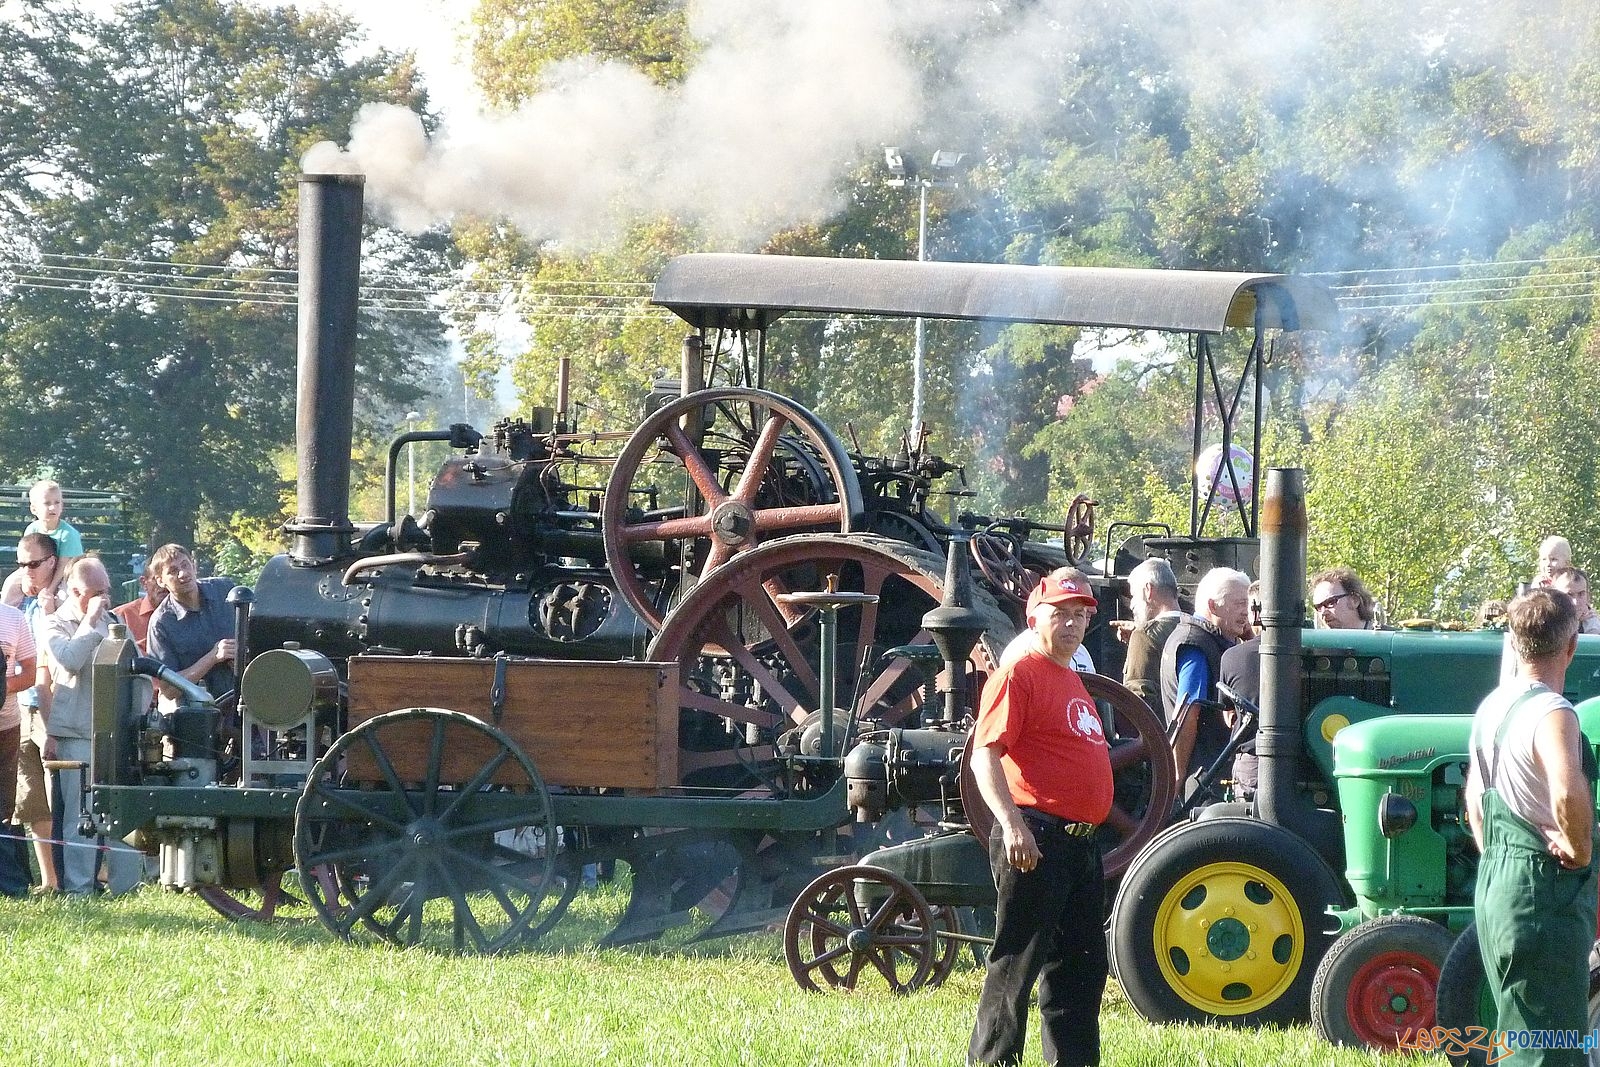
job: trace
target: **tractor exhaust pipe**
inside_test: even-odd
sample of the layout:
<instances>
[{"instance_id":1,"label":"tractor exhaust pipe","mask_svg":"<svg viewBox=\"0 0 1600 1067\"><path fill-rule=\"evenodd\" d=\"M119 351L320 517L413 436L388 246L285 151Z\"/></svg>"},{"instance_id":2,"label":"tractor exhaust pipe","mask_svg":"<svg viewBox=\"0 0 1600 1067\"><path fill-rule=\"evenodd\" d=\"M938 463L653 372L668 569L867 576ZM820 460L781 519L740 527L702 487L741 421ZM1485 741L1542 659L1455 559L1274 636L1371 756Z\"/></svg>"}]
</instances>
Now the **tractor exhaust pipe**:
<instances>
[{"instance_id":1,"label":"tractor exhaust pipe","mask_svg":"<svg viewBox=\"0 0 1600 1067\"><path fill-rule=\"evenodd\" d=\"M292 537L290 556L296 564L317 564L350 555L353 529L348 517L355 379L355 361L364 179L362 175L304 174L299 179L299 294L296 429L298 464L297 515L285 528Z\"/></svg>"},{"instance_id":2,"label":"tractor exhaust pipe","mask_svg":"<svg viewBox=\"0 0 1600 1067\"><path fill-rule=\"evenodd\" d=\"M1265 499L1260 518L1262 565L1261 713L1257 733L1258 776L1257 813L1263 820L1283 826L1309 842L1336 870L1342 870L1342 844L1337 814L1314 807L1306 794L1296 788L1302 762L1302 625L1306 616L1307 544L1308 523L1303 469L1273 467L1267 471Z\"/></svg>"}]
</instances>

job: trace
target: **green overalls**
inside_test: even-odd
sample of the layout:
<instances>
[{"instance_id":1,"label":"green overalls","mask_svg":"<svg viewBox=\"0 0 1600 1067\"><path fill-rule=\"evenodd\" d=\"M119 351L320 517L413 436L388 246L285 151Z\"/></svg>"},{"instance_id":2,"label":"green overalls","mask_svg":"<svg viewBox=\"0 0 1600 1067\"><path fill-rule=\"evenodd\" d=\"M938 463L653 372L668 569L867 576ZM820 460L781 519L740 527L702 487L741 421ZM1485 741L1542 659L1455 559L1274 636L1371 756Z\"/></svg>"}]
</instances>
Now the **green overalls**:
<instances>
[{"instance_id":1,"label":"green overalls","mask_svg":"<svg viewBox=\"0 0 1600 1067\"><path fill-rule=\"evenodd\" d=\"M1482 957L1498 1016L1499 1031L1589 1030L1587 1007L1589 949L1596 935L1597 883L1594 854L1587 869L1567 870L1547 850L1546 841L1536 828L1514 812L1493 787L1501 746L1508 728L1531 695L1549 690L1539 685L1512 704L1495 735L1493 751L1478 753L1484 776L1482 803L1484 850L1478 869L1474 907ZM1547 1049L1511 1046L1516 1054L1508 1063L1521 1067L1549 1064L1585 1064L1582 1049ZM1585 755L1585 770L1593 785L1592 757Z\"/></svg>"}]
</instances>

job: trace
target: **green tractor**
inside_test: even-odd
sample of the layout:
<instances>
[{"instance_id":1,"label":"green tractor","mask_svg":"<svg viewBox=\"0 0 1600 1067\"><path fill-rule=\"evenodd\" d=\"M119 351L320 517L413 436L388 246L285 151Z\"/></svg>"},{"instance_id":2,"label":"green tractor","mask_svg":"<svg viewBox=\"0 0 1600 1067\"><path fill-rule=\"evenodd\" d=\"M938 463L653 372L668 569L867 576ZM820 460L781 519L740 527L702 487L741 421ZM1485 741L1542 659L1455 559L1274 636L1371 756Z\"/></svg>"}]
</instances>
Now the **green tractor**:
<instances>
[{"instance_id":1,"label":"green tractor","mask_svg":"<svg viewBox=\"0 0 1600 1067\"><path fill-rule=\"evenodd\" d=\"M1115 897L1109 934L1113 967L1130 1002L1149 1020L1254 1025L1312 1020L1325 1038L1342 1043L1393 1049L1407 1029L1432 1026L1440 969L1457 933L1471 921L1476 856L1462 806L1471 712L1501 676L1502 633L1303 630L1306 522L1302 471L1270 471L1262 523L1263 623L1262 700L1257 738L1259 789L1253 802L1211 804L1158 837L1131 862ZM1578 657L1567 674L1567 695L1574 703L1600 694L1600 640L1580 637ZM1599 702L1584 711L1585 733L1600 737Z\"/></svg>"}]
</instances>

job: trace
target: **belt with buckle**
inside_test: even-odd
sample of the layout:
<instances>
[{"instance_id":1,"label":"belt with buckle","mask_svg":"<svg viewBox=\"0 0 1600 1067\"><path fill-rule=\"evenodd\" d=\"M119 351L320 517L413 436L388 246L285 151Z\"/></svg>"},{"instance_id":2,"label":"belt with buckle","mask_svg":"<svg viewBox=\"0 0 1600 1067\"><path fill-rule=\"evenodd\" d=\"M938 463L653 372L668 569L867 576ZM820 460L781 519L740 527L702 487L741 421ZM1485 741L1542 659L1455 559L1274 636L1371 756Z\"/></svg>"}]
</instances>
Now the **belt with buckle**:
<instances>
[{"instance_id":1,"label":"belt with buckle","mask_svg":"<svg viewBox=\"0 0 1600 1067\"><path fill-rule=\"evenodd\" d=\"M1047 827L1059 830L1072 837L1081 838L1089 838L1095 836L1099 828L1095 823L1074 821L1034 808L1022 808L1022 812L1025 818L1032 818Z\"/></svg>"}]
</instances>

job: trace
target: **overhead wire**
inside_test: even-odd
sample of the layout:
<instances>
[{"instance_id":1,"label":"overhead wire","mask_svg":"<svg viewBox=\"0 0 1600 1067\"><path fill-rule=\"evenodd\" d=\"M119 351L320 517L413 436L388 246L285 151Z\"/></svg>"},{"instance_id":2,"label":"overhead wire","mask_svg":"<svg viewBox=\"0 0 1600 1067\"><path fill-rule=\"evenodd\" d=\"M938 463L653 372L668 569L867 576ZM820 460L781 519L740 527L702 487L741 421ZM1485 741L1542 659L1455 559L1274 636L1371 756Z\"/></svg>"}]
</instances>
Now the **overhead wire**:
<instances>
[{"instance_id":1,"label":"overhead wire","mask_svg":"<svg viewBox=\"0 0 1600 1067\"><path fill-rule=\"evenodd\" d=\"M1592 299L1600 285L1600 255L1306 273L1308 277L1327 280L1334 299L1342 310L1353 312L1398 312L1522 301L1536 303ZM298 273L294 269L43 252L33 259L0 257L0 286L91 295L109 300L122 296L242 305L292 306L298 302ZM514 311L529 319L660 318L671 313L648 303L652 282L613 279L547 280L468 272L436 281L392 270L364 273L359 305L371 311L452 314Z\"/></svg>"}]
</instances>

